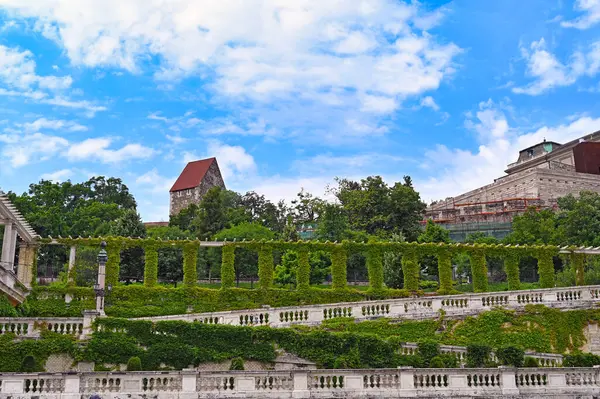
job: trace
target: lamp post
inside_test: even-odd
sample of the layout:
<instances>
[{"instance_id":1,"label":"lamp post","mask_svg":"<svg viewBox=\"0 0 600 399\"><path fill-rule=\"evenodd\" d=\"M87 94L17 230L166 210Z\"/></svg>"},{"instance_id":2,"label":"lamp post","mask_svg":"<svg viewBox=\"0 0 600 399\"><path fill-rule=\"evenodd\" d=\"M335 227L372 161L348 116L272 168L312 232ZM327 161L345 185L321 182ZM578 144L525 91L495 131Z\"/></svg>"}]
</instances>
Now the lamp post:
<instances>
[{"instance_id":1,"label":"lamp post","mask_svg":"<svg viewBox=\"0 0 600 399\"><path fill-rule=\"evenodd\" d=\"M104 311L105 283L105 269L108 258L107 253L105 249L107 245L105 241L102 241L100 245L101 249L98 254L97 258L98 264L98 273L97 284L94 285L94 289L96 296L96 311L102 315L105 315Z\"/></svg>"}]
</instances>

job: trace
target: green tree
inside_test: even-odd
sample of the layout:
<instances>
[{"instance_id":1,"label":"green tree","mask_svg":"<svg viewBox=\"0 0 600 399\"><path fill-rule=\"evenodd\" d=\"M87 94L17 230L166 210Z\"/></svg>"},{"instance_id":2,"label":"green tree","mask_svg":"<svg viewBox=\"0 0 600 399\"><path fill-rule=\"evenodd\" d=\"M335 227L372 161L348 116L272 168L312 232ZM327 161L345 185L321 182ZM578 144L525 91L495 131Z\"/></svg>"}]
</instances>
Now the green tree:
<instances>
[{"instance_id":1,"label":"green tree","mask_svg":"<svg viewBox=\"0 0 600 399\"><path fill-rule=\"evenodd\" d=\"M293 251L286 251L281 259L281 264L276 266L275 271L275 277L274 279L275 283L284 286L288 286L291 288L296 285L296 278L298 266L298 256L297 252Z\"/></svg>"},{"instance_id":2,"label":"green tree","mask_svg":"<svg viewBox=\"0 0 600 399\"><path fill-rule=\"evenodd\" d=\"M183 254L181 248L160 248L158 251L158 277L159 281L176 283L183 280ZM147 230L147 237L166 240L171 239L191 239L195 238L193 234L188 231L183 231L177 227L173 226L160 226L156 227L152 227Z\"/></svg>"},{"instance_id":3,"label":"green tree","mask_svg":"<svg viewBox=\"0 0 600 399\"><path fill-rule=\"evenodd\" d=\"M384 283L390 288L396 288L398 289L403 287L403 282L404 278L401 261L402 257L401 253L388 252L384 252L383 257ZM405 238L400 234L393 234L391 238L391 242L404 242Z\"/></svg>"},{"instance_id":4,"label":"green tree","mask_svg":"<svg viewBox=\"0 0 600 399\"><path fill-rule=\"evenodd\" d=\"M427 221L425 229L418 237L417 241L421 243L450 243L449 231L440 225L435 223L431 219ZM421 268L424 274L433 277L438 277L438 262L436 256L424 256L421 260Z\"/></svg>"},{"instance_id":5,"label":"green tree","mask_svg":"<svg viewBox=\"0 0 600 399\"><path fill-rule=\"evenodd\" d=\"M319 218L316 233L316 237L321 240L338 241L342 241L342 239L346 238L348 227L349 229L348 219L345 211L341 206L336 204L327 203L322 206L322 213Z\"/></svg>"},{"instance_id":6,"label":"green tree","mask_svg":"<svg viewBox=\"0 0 600 399\"><path fill-rule=\"evenodd\" d=\"M535 244L542 245L554 244L557 237L557 222L555 213L550 210L538 210L531 206L526 212L513 218L512 227L512 232L504 239L505 243L522 245L527 244L533 245Z\"/></svg>"},{"instance_id":7,"label":"green tree","mask_svg":"<svg viewBox=\"0 0 600 399\"><path fill-rule=\"evenodd\" d=\"M571 194L559 199L558 203L560 211L557 217L559 228L559 237L563 244L582 246L600 246L600 196L598 193L589 191L582 191L577 198Z\"/></svg>"},{"instance_id":8,"label":"green tree","mask_svg":"<svg viewBox=\"0 0 600 399\"><path fill-rule=\"evenodd\" d=\"M134 209L126 209L120 217L110 223L109 230L109 234L113 236L130 237L137 237L146 238L146 229L139 214ZM144 267L143 248L130 248L126 249L121 252L120 272L120 280L130 280L141 281L143 278Z\"/></svg>"},{"instance_id":9,"label":"green tree","mask_svg":"<svg viewBox=\"0 0 600 399\"><path fill-rule=\"evenodd\" d=\"M292 211L295 217L295 223L298 224L315 222L319 216L325 203L323 200L302 189L297 195L296 199L292 200Z\"/></svg>"}]
</instances>

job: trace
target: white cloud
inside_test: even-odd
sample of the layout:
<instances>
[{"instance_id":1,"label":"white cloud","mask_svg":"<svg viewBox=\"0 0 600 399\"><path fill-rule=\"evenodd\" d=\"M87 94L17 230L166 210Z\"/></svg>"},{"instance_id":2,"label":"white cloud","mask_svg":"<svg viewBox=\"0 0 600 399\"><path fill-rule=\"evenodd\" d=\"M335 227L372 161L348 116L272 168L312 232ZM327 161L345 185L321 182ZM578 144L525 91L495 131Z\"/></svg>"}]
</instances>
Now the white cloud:
<instances>
[{"instance_id":1,"label":"white cloud","mask_svg":"<svg viewBox=\"0 0 600 399\"><path fill-rule=\"evenodd\" d=\"M112 149L108 148L112 144L113 139L105 137L103 138L90 138L78 143L72 144L67 151L65 155L70 161L93 160L97 160L103 163L115 163L138 159L146 159L155 155L156 151L150 148L137 143L133 144L128 144L118 149Z\"/></svg>"},{"instance_id":2,"label":"white cloud","mask_svg":"<svg viewBox=\"0 0 600 399\"><path fill-rule=\"evenodd\" d=\"M478 133L480 144L475 150L452 148L442 145L437 145L426 153L426 158L423 164L424 172L432 177L415 179L415 186L421 193L423 198L428 201L443 199L450 196L454 196L490 183L495 179L503 175L507 165L516 161L519 151L523 149L541 142L545 139L562 143L578 138L597 130L600 123L600 118L593 118L585 116L580 116L566 124L552 127L543 127L533 131L529 131L510 126L505 112L490 100L481 104L479 110L474 117L467 121L466 125Z\"/></svg>"},{"instance_id":3,"label":"white cloud","mask_svg":"<svg viewBox=\"0 0 600 399\"><path fill-rule=\"evenodd\" d=\"M165 177L159 174L158 169L155 168L137 177L135 181L136 184L143 187L153 193L157 193L158 194L163 193L167 193L173 185L176 179L172 177Z\"/></svg>"},{"instance_id":4,"label":"white cloud","mask_svg":"<svg viewBox=\"0 0 600 399\"><path fill-rule=\"evenodd\" d=\"M190 75L215 78L208 86L217 94L216 99L238 110L237 104L252 100L243 117L249 120L261 120L282 130L294 130L296 122L273 109L282 104L293 115L306 115L306 119L317 121L304 129L306 135L317 135L326 130L339 137L345 134L348 115L366 113L365 125L378 125L381 118L395 111L405 98L435 90L454 73L454 60L461 50L454 44L428 33L442 18L444 10L436 9L428 12L416 2L409 4L393 0L349 1L302 0L298 2L278 0L177 0L78 2L59 0L25 2L18 0L0 0L11 17L36 20L35 29L61 45L73 65L93 67L112 66L135 72L154 58L161 62L155 76L169 86L179 78ZM346 115L341 117L322 118L323 108ZM235 121L243 132L249 130Z\"/></svg>"},{"instance_id":5,"label":"white cloud","mask_svg":"<svg viewBox=\"0 0 600 399\"><path fill-rule=\"evenodd\" d=\"M249 176L255 175L257 171L257 166L252 155L248 154L244 148L240 146L234 146L228 145L216 140L213 140L208 143L207 154L211 154L208 156L216 157L222 174L225 181L231 181L242 180Z\"/></svg>"},{"instance_id":6,"label":"white cloud","mask_svg":"<svg viewBox=\"0 0 600 399\"><path fill-rule=\"evenodd\" d=\"M48 180L56 182L61 182L67 180L73 175L73 171L69 169L62 169L51 173L46 173L41 175L41 179Z\"/></svg>"},{"instance_id":7,"label":"white cloud","mask_svg":"<svg viewBox=\"0 0 600 399\"><path fill-rule=\"evenodd\" d=\"M32 122L22 124L23 128L28 131L53 130L59 130L73 132L87 131L88 128L73 121L59 120L51 120L44 118L40 118Z\"/></svg>"},{"instance_id":8,"label":"white cloud","mask_svg":"<svg viewBox=\"0 0 600 399\"><path fill-rule=\"evenodd\" d=\"M545 40L543 38L538 41L531 42L530 49L522 47L521 49L523 56L527 62L527 74L536 80L523 87L513 87L512 91L519 94L538 95L554 88L571 85L584 75L593 76L600 70L600 42L596 42L591 45L589 51L585 53L578 51L572 54L568 63L564 63L558 60L555 55L548 51Z\"/></svg>"},{"instance_id":9,"label":"white cloud","mask_svg":"<svg viewBox=\"0 0 600 399\"><path fill-rule=\"evenodd\" d=\"M47 135L39 133L21 135L17 134L0 134L0 142L5 144L0 151L0 162L8 168L14 169L25 166L31 163L44 161L54 157L63 149L68 145L68 141L60 137Z\"/></svg>"},{"instance_id":10,"label":"white cloud","mask_svg":"<svg viewBox=\"0 0 600 399\"><path fill-rule=\"evenodd\" d=\"M427 107L431 108L436 111L438 111L440 108L433 98L431 96L427 96L422 99L421 100L420 105L423 107Z\"/></svg>"},{"instance_id":11,"label":"white cloud","mask_svg":"<svg viewBox=\"0 0 600 399\"><path fill-rule=\"evenodd\" d=\"M580 29L587 29L600 22L600 0L576 0L574 8L582 12L582 15L575 19L561 22L561 26L566 27L570 27Z\"/></svg>"}]
</instances>

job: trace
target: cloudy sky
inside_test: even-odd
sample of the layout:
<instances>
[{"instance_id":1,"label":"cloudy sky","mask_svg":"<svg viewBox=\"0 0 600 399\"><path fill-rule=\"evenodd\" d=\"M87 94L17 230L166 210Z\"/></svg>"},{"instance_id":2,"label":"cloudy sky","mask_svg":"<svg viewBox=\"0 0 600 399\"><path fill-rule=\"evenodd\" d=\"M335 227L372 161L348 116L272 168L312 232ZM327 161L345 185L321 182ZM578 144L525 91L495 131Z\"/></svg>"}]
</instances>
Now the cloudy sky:
<instances>
[{"instance_id":1,"label":"cloudy sky","mask_svg":"<svg viewBox=\"0 0 600 399\"><path fill-rule=\"evenodd\" d=\"M302 187L320 196L336 176L358 178L377 173L391 183L409 174L426 201L443 198L483 185L502 175L505 165L516 160L517 150L542 140L567 141L600 129L600 0L401 1L389 0L0 0L0 189L22 192L39 179L82 181L93 175L120 176L137 197L144 220L168 220L168 190L187 161L216 155L229 188L243 192L252 189L274 200L292 198Z\"/></svg>"}]
</instances>

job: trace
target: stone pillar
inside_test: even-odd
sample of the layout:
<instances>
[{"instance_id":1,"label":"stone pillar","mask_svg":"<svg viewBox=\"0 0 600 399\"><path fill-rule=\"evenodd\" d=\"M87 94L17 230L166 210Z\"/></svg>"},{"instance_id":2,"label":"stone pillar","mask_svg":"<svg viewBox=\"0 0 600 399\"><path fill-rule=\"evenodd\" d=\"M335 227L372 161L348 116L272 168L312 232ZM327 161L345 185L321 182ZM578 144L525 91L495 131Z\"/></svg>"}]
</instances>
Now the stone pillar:
<instances>
[{"instance_id":1,"label":"stone pillar","mask_svg":"<svg viewBox=\"0 0 600 399\"><path fill-rule=\"evenodd\" d=\"M11 243L10 264L11 270L13 270L15 265L14 262L15 257L16 253L16 248L18 233L16 228L17 227L13 225L12 232L12 238Z\"/></svg>"},{"instance_id":2,"label":"stone pillar","mask_svg":"<svg viewBox=\"0 0 600 399\"><path fill-rule=\"evenodd\" d=\"M12 237L13 239L13 225L10 221L5 224L3 240L2 245L2 254L0 260L0 264L4 269L10 270L12 265L14 261L14 257L11 259L10 257L13 252L10 245L16 246L16 242L13 242Z\"/></svg>"},{"instance_id":3,"label":"stone pillar","mask_svg":"<svg viewBox=\"0 0 600 399\"><path fill-rule=\"evenodd\" d=\"M85 339L91 337L93 330L93 322L96 320L94 319L100 316L100 313L94 310L84 310L83 315L83 330L82 334L81 339Z\"/></svg>"},{"instance_id":4,"label":"stone pillar","mask_svg":"<svg viewBox=\"0 0 600 399\"><path fill-rule=\"evenodd\" d=\"M105 285L106 271L106 264L108 257L105 249L107 244L103 241L101 244L101 249L97 257L98 263L98 272L97 283L95 287L96 299L96 310L99 314L103 316L105 315L104 310Z\"/></svg>"},{"instance_id":5,"label":"stone pillar","mask_svg":"<svg viewBox=\"0 0 600 399\"><path fill-rule=\"evenodd\" d=\"M414 376L415 370L411 367L399 367L400 373L400 389L402 394L399 396L404 396L409 397L416 396L417 392L414 381Z\"/></svg>"},{"instance_id":6,"label":"stone pillar","mask_svg":"<svg viewBox=\"0 0 600 399\"><path fill-rule=\"evenodd\" d=\"M181 371L182 379L181 391L179 394L179 399L197 399L199 396L196 391L196 387L197 371L193 369L184 369Z\"/></svg>"},{"instance_id":7,"label":"stone pillar","mask_svg":"<svg viewBox=\"0 0 600 399\"><path fill-rule=\"evenodd\" d=\"M32 282L34 277L33 274L33 265L35 261L35 255L37 257L36 246L23 243L19 247L19 259L17 273L17 279L29 289L31 289Z\"/></svg>"},{"instance_id":8,"label":"stone pillar","mask_svg":"<svg viewBox=\"0 0 600 399\"><path fill-rule=\"evenodd\" d=\"M64 377L64 392L60 395L61 399L78 399L81 397L80 388L80 374L65 374Z\"/></svg>"},{"instance_id":9,"label":"stone pillar","mask_svg":"<svg viewBox=\"0 0 600 399\"><path fill-rule=\"evenodd\" d=\"M293 392L292 394L293 398L307 398L310 396L310 392L308 389L308 382L309 380L307 371L293 371Z\"/></svg>"},{"instance_id":10,"label":"stone pillar","mask_svg":"<svg viewBox=\"0 0 600 399\"><path fill-rule=\"evenodd\" d=\"M514 395L519 395L519 390L516 384L516 369L504 366L500 366L499 369L501 376L501 382L502 394L511 396Z\"/></svg>"},{"instance_id":11,"label":"stone pillar","mask_svg":"<svg viewBox=\"0 0 600 399\"><path fill-rule=\"evenodd\" d=\"M68 267L68 281L72 283L72 271L75 265L76 257L76 247L77 246L73 245L70 248L69 258Z\"/></svg>"}]
</instances>

